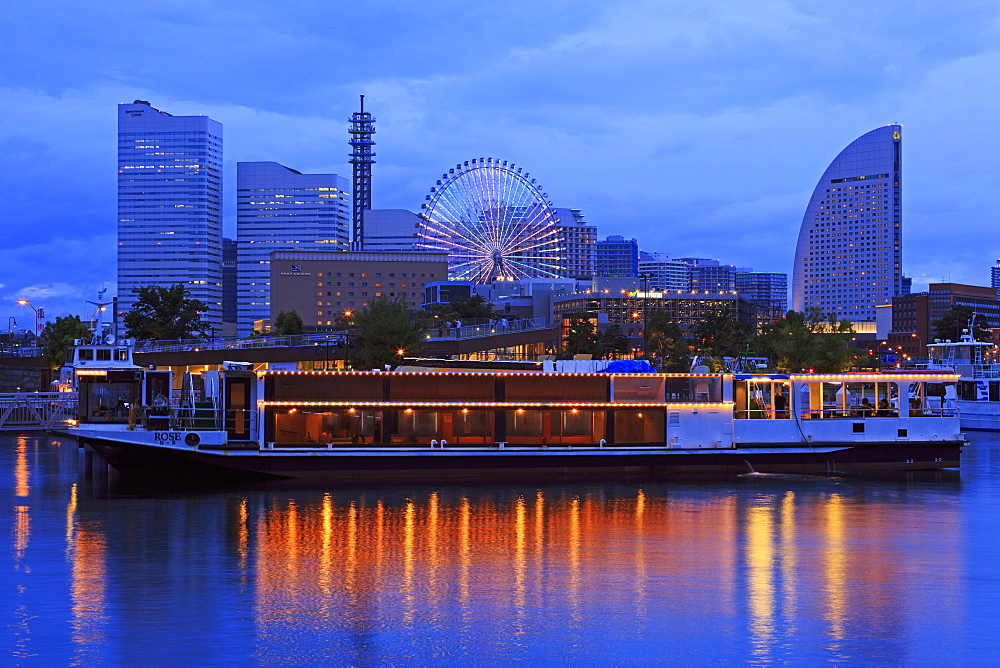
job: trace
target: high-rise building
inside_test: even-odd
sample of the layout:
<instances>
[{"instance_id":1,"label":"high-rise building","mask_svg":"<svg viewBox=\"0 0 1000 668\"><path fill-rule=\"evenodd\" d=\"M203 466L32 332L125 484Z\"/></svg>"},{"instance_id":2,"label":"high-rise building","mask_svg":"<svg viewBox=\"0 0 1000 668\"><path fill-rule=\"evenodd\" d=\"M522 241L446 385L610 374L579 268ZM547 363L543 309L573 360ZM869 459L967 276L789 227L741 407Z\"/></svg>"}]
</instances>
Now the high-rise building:
<instances>
[{"instance_id":1,"label":"high-rise building","mask_svg":"<svg viewBox=\"0 0 1000 668\"><path fill-rule=\"evenodd\" d=\"M902 293L901 249L901 125L888 125L866 133L847 146L834 160L822 175L807 206L799 234L793 266L792 309L799 311L814 307L853 321L875 321L875 307L891 303L893 297Z\"/></svg>"},{"instance_id":2,"label":"high-rise building","mask_svg":"<svg viewBox=\"0 0 1000 668\"><path fill-rule=\"evenodd\" d=\"M735 290L735 274L740 271L753 271L748 268L738 268L734 265L729 264L725 265L718 260L699 258L681 258L689 267L689 286L692 291L722 292Z\"/></svg>"},{"instance_id":3,"label":"high-rise building","mask_svg":"<svg viewBox=\"0 0 1000 668\"><path fill-rule=\"evenodd\" d=\"M999 298L1000 298L1000 259L998 259L996 264L991 269L991 287L996 290Z\"/></svg>"},{"instance_id":4,"label":"high-rise building","mask_svg":"<svg viewBox=\"0 0 1000 668\"><path fill-rule=\"evenodd\" d=\"M560 272L561 276L568 278L583 279L591 279L595 275L596 259L597 227L588 224L580 209L555 208L555 224L559 237L559 244L563 251L564 265Z\"/></svg>"},{"instance_id":5,"label":"high-rise building","mask_svg":"<svg viewBox=\"0 0 1000 668\"><path fill-rule=\"evenodd\" d=\"M638 263L638 275L647 278L649 282L648 286L651 290L664 291L690 291L690 265L678 259L672 259L669 254L656 252L649 253L641 252Z\"/></svg>"},{"instance_id":6,"label":"high-rise building","mask_svg":"<svg viewBox=\"0 0 1000 668\"><path fill-rule=\"evenodd\" d=\"M638 272L638 245L635 239L626 239L619 235L610 235L603 241L598 241L596 245L596 252L595 275L604 277L617 276L636 277Z\"/></svg>"},{"instance_id":7,"label":"high-rise building","mask_svg":"<svg viewBox=\"0 0 1000 668\"><path fill-rule=\"evenodd\" d=\"M238 264L237 315L238 331L242 336L252 331L254 321L270 318L270 254L275 251L347 250L349 246L348 231L351 219L351 201L348 180L335 174L305 174L274 162L242 162L237 164L237 250Z\"/></svg>"},{"instance_id":8,"label":"high-rise building","mask_svg":"<svg viewBox=\"0 0 1000 668\"><path fill-rule=\"evenodd\" d=\"M221 319L223 323L230 323L234 325L237 321L237 244L235 240L223 237L222 269L222 304Z\"/></svg>"},{"instance_id":9,"label":"high-rise building","mask_svg":"<svg viewBox=\"0 0 1000 668\"><path fill-rule=\"evenodd\" d=\"M747 271L738 271L733 274L736 292L755 307L758 325L769 323L781 318L787 312L788 296L788 275L783 273L771 273Z\"/></svg>"},{"instance_id":10,"label":"high-rise building","mask_svg":"<svg viewBox=\"0 0 1000 668\"><path fill-rule=\"evenodd\" d=\"M403 209L384 209L380 210L363 210L364 251L369 252L385 251L390 252L402 252L413 251L417 240L416 231L421 219L417 214Z\"/></svg>"},{"instance_id":11,"label":"high-rise building","mask_svg":"<svg viewBox=\"0 0 1000 668\"><path fill-rule=\"evenodd\" d=\"M139 287L185 285L190 297L203 301L208 308L202 319L213 328L221 322L222 275L222 125L206 116L175 116L154 108L146 100L118 105L118 311L129 311L137 298L132 291Z\"/></svg>"}]
</instances>

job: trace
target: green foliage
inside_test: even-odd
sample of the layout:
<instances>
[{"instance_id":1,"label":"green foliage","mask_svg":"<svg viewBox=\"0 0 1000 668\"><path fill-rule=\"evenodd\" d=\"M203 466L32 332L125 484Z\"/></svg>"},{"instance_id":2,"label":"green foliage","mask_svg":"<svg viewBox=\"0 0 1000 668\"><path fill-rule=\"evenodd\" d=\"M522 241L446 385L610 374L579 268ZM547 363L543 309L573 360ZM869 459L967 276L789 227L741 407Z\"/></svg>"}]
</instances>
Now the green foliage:
<instances>
[{"instance_id":1,"label":"green foliage","mask_svg":"<svg viewBox=\"0 0 1000 668\"><path fill-rule=\"evenodd\" d=\"M428 319L425 312L410 310L404 298L375 297L353 317L353 328L355 337L356 351L351 354L351 365L357 369L367 369L382 368L386 364L397 365L404 356L412 356L425 348L428 329ZM398 354L400 350L404 351L402 355Z\"/></svg>"},{"instance_id":2,"label":"green foliage","mask_svg":"<svg viewBox=\"0 0 1000 668\"><path fill-rule=\"evenodd\" d=\"M568 332L564 341L564 351L569 355L590 354L595 360L603 357L604 349L594 323L587 316L570 316L568 326Z\"/></svg>"},{"instance_id":3,"label":"green foliage","mask_svg":"<svg viewBox=\"0 0 1000 668\"><path fill-rule=\"evenodd\" d=\"M963 329L968 329L974 315L974 307L966 305L960 305L954 307L937 321L933 325L935 331L933 337L943 340L959 341ZM976 316L973 331L975 341L989 341L992 337L992 332L984 326L988 322L981 316Z\"/></svg>"},{"instance_id":4,"label":"green foliage","mask_svg":"<svg viewBox=\"0 0 1000 668\"><path fill-rule=\"evenodd\" d=\"M303 334L304 328L303 320L294 309L289 311L280 311L277 315L274 322L274 327L276 335L298 335Z\"/></svg>"},{"instance_id":5,"label":"green foliage","mask_svg":"<svg viewBox=\"0 0 1000 668\"><path fill-rule=\"evenodd\" d=\"M628 337L622 332L619 324L615 324L602 331L598 338L598 342L601 349L601 358L617 359L619 355L624 355L630 352L630 345Z\"/></svg>"},{"instance_id":6,"label":"green foliage","mask_svg":"<svg viewBox=\"0 0 1000 668\"><path fill-rule=\"evenodd\" d=\"M690 367L690 349L684 337L681 327L675 322L671 320L668 313L662 310L647 311L645 323L646 340L648 344L649 353L658 358L663 371L676 372L687 371Z\"/></svg>"},{"instance_id":7,"label":"green foliage","mask_svg":"<svg viewBox=\"0 0 1000 668\"><path fill-rule=\"evenodd\" d=\"M75 339L84 339L89 341L91 334L89 327L76 315L62 317L57 317L55 321L47 324L40 339L43 360L50 369L58 369L65 361L67 349L73 345Z\"/></svg>"},{"instance_id":8,"label":"green foliage","mask_svg":"<svg viewBox=\"0 0 1000 668\"><path fill-rule=\"evenodd\" d=\"M187 290L182 283L167 288L156 286L141 287L133 290L138 299L131 310L124 316L124 323L130 336L140 340L173 340L191 338L204 338L209 326L202 322L201 313L207 311L208 306L199 300L189 298Z\"/></svg>"},{"instance_id":9,"label":"green foliage","mask_svg":"<svg viewBox=\"0 0 1000 668\"><path fill-rule=\"evenodd\" d=\"M740 321L731 313L723 311L707 312L700 321L695 324L692 332L699 346L703 349L702 353L713 357L736 356L743 350L751 334L751 325Z\"/></svg>"},{"instance_id":10,"label":"green foliage","mask_svg":"<svg viewBox=\"0 0 1000 668\"><path fill-rule=\"evenodd\" d=\"M798 372L810 370L820 373L842 372L850 368L854 358L847 348L855 333L849 320L837 320L834 314L826 316L818 309L813 308L803 312L790 311L781 319L764 327L762 333L754 342L754 350L769 357L775 367L791 372Z\"/></svg>"},{"instance_id":11,"label":"green foliage","mask_svg":"<svg viewBox=\"0 0 1000 668\"><path fill-rule=\"evenodd\" d=\"M449 303L429 305L427 309L428 313L438 316L439 320L449 321L460 320L470 323L471 321L488 320L493 320L499 317L492 304L488 303L481 295L464 296L460 295L451 299Z\"/></svg>"}]
</instances>

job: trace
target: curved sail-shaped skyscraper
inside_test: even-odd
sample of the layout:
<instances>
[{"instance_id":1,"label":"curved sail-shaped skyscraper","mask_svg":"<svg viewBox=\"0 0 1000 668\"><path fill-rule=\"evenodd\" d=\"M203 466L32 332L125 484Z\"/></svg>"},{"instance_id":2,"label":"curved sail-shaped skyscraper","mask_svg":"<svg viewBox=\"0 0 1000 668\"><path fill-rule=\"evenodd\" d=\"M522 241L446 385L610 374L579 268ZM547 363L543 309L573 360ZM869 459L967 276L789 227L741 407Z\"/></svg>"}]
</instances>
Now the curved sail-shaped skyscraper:
<instances>
[{"instance_id":1,"label":"curved sail-shaped skyscraper","mask_svg":"<svg viewBox=\"0 0 1000 668\"><path fill-rule=\"evenodd\" d=\"M890 304L893 297L901 292L901 125L888 125L866 133L847 146L826 169L812 194L801 225L794 259L792 289L792 309L799 311L816 307L839 318L854 321L874 321L876 306Z\"/></svg>"}]
</instances>

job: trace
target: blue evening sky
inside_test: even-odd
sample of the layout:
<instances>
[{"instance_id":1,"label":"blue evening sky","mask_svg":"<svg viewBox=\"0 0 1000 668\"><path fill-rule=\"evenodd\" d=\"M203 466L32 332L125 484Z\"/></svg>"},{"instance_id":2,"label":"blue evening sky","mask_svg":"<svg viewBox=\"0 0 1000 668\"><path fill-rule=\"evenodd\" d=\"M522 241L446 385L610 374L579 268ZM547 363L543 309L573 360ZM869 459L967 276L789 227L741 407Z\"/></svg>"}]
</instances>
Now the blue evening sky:
<instances>
[{"instance_id":1,"label":"blue evening sky","mask_svg":"<svg viewBox=\"0 0 1000 668\"><path fill-rule=\"evenodd\" d=\"M29 312L14 301L23 295L52 315L87 314L86 301L104 284L114 293L116 226L116 104L141 98L174 115L206 114L224 124L227 237L234 234L235 162L273 160L304 172L348 173L347 121L362 92L377 121L374 206L416 210L442 172L473 157L496 157L517 163L536 177L556 206L580 208L601 234L634 236L644 250L713 258L762 271L789 272L804 208L821 172L845 145L878 125L904 124L904 269L918 291L939 280L989 285L989 268L1000 254L995 234L1000 163L1000 135L988 125L1000 116L1000 3L988 1L882 3L758 0L752 2L508 0L502 4L453 0L338 2L303 0L18 1L5 3L0 22L0 317L30 326Z\"/></svg>"}]
</instances>

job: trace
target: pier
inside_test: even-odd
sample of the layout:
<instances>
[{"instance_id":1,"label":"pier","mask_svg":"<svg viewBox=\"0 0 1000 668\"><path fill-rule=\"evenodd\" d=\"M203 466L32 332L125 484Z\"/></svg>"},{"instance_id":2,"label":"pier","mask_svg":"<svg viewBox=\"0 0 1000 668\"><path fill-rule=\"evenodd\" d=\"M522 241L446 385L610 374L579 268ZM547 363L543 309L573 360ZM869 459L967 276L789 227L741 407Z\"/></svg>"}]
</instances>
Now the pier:
<instances>
[{"instance_id":1,"label":"pier","mask_svg":"<svg viewBox=\"0 0 1000 668\"><path fill-rule=\"evenodd\" d=\"M57 429L69 426L71 420L75 417L77 394L65 392L16 392L0 394L0 431L24 431Z\"/></svg>"}]
</instances>

